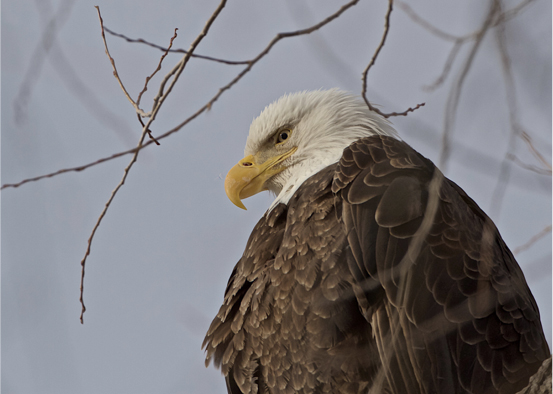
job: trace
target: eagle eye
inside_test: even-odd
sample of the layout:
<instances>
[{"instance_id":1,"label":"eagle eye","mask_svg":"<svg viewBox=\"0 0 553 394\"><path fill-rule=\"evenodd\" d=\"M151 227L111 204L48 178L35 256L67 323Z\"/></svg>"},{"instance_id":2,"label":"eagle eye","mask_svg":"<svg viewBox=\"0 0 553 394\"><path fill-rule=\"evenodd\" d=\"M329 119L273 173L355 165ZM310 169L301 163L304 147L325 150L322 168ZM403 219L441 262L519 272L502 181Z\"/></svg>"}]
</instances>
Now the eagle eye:
<instances>
[{"instance_id":1,"label":"eagle eye","mask_svg":"<svg viewBox=\"0 0 553 394\"><path fill-rule=\"evenodd\" d=\"M282 144L287 141L290 137L291 133L291 130L287 129L282 129L284 130L279 131L277 135L276 145Z\"/></svg>"}]
</instances>

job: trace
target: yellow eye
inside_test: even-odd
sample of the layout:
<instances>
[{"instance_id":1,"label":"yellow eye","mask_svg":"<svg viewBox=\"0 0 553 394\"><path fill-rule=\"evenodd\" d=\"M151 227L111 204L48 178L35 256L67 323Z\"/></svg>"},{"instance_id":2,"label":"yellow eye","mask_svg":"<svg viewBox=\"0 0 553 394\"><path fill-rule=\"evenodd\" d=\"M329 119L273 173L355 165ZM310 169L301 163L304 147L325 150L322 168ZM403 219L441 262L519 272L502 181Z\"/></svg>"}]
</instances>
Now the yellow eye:
<instances>
[{"instance_id":1,"label":"yellow eye","mask_svg":"<svg viewBox=\"0 0 553 394\"><path fill-rule=\"evenodd\" d=\"M278 133L276 143L277 145L285 143L290 137L291 135L291 130L287 129L283 129Z\"/></svg>"}]
</instances>

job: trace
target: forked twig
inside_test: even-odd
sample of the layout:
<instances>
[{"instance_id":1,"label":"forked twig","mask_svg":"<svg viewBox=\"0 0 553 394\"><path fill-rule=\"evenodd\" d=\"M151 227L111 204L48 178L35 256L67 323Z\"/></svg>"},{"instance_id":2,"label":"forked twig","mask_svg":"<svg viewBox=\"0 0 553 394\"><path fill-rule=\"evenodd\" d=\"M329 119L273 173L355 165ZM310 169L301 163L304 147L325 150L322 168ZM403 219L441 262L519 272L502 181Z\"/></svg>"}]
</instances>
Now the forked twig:
<instances>
[{"instance_id":1,"label":"forked twig","mask_svg":"<svg viewBox=\"0 0 553 394\"><path fill-rule=\"evenodd\" d=\"M388 113L384 113L377 108L371 105L369 101L366 96L367 90L367 79L368 73L370 69L375 63L378 56L385 43L389 31L390 25L390 18L393 8L393 0L388 0L388 9L385 18L385 25L383 34L379 45L375 51L369 63L362 73L362 97L370 110L375 112L384 117L387 118L394 116L406 116L410 112L412 112L421 107L425 105L425 103L417 104L414 108L410 108L400 113L396 112Z\"/></svg>"},{"instance_id":2,"label":"forked twig","mask_svg":"<svg viewBox=\"0 0 553 394\"><path fill-rule=\"evenodd\" d=\"M158 140L166 137L176 132L205 111L211 109L212 105L216 102L223 93L228 90L234 85L258 63L261 59L267 55L274 45L282 39L292 37L309 34L319 29L337 18L351 7L357 4L359 0L353 0L343 5L338 11L337 11L318 23L308 28L290 32L278 33L260 53L248 63L248 66L242 70L239 74L226 85L220 88L217 94L214 95L207 103L188 118L172 129L163 134L158 137Z\"/></svg>"},{"instance_id":3,"label":"forked twig","mask_svg":"<svg viewBox=\"0 0 553 394\"><path fill-rule=\"evenodd\" d=\"M444 40L455 42L446 61L441 75L437 78L435 82L424 87L425 90L431 91L439 87L444 81L449 73L452 64L462 45L471 40L478 39L482 31L482 29L460 36L454 35L446 32L440 29L429 22L416 13L410 5L400 0L396 0L398 5L414 22L422 27L433 35ZM506 11L501 12L490 27L494 27L511 19L516 16L519 12L534 0L523 0L516 6Z\"/></svg>"},{"instance_id":4,"label":"forked twig","mask_svg":"<svg viewBox=\"0 0 553 394\"><path fill-rule=\"evenodd\" d=\"M531 152L537 160L541 162L546 168L549 173L553 172L552 171L552 166L542 154L538 151L534 145L532 140L529 134L524 131L522 131L519 135L519 137L523 139L526 143Z\"/></svg>"},{"instance_id":5,"label":"forked twig","mask_svg":"<svg viewBox=\"0 0 553 394\"><path fill-rule=\"evenodd\" d=\"M154 119L158 110L176 82L186 63L201 40L207 33L214 20L225 5L226 0L222 0L220 5L208 21L204 29L197 38L186 55L169 73L162 82L158 95L154 101L154 105L151 116L143 128L143 132L138 146L132 150L134 153L133 158L125 170L123 178L113 191L93 230L88 242L87 251L81 263L82 268L81 275L81 291L80 300L82 305L81 320L81 324L83 321L83 315L86 309L84 304L83 297L85 265L86 259L90 252L90 248L93 237L101 221L120 187L123 185L129 171L136 160L139 151L154 142L150 141L142 143L149 126ZM287 33L279 33L255 59L230 82L219 90L217 94L206 104L179 125L156 138L159 140L168 136L179 130L202 113L210 108L215 101L226 91L239 81L260 59L264 57L277 42L284 38L308 34L322 27L338 17L349 8L356 4L360 0L354 0L342 6L339 10L322 21L309 28ZM174 76L173 80L168 89L164 92L164 87L171 76ZM123 154L132 153L128 151Z\"/></svg>"},{"instance_id":6,"label":"forked twig","mask_svg":"<svg viewBox=\"0 0 553 394\"><path fill-rule=\"evenodd\" d=\"M136 104L139 105L143 94L147 91L147 86L149 82L153 77L161 68L162 63L165 58L167 55L173 44L174 39L177 37L177 32L178 28L174 28L174 34L170 40L169 46L161 57L157 67L151 75L146 77L146 79L145 84L143 89L139 94L137 99Z\"/></svg>"},{"instance_id":7,"label":"forked twig","mask_svg":"<svg viewBox=\"0 0 553 394\"><path fill-rule=\"evenodd\" d=\"M94 6L97 10L98 16L100 21L101 29L101 33L105 48L105 52L109 59L113 69L113 73L125 95L129 101L133 106L138 113L145 117L148 115L145 112L139 108L136 102L135 102L127 91L123 83L118 74L114 59L110 54L105 36L103 24L103 20L101 15L99 6Z\"/></svg>"},{"instance_id":8,"label":"forked twig","mask_svg":"<svg viewBox=\"0 0 553 394\"><path fill-rule=\"evenodd\" d=\"M337 11L315 25L305 29L292 32L285 32L277 34L262 51L255 58L248 62L248 66L226 85L220 88L218 92L204 105L194 113L178 125L156 138L158 141L178 131L187 124L211 107L226 90L228 90L242 78L245 74L251 70L254 65L267 55L271 48L281 39L308 34L319 29L333 20L337 18L348 9L358 3L359 0L353 0L344 5ZM125 151L119 152L90 163L83 165L64 169L36 177L25 179L17 183L9 184L4 184L0 189L11 188L16 188L24 184L52 177L69 172L82 171L95 165L109 161L129 154L133 154L153 143L153 141L148 141L143 144L134 148Z\"/></svg>"},{"instance_id":9,"label":"forked twig","mask_svg":"<svg viewBox=\"0 0 553 394\"><path fill-rule=\"evenodd\" d=\"M541 168L537 166L529 164L526 163L519 159L516 155L512 153L508 153L506 157L507 157L507 159L512 161L520 167L525 169L536 173L542 175L547 175L551 176L553 170L549 169Z\"/></svg>"},{"instance_id":10,"label":"forked twig","mask_svg":"<svg viewBox=\"0 0 553 394\"><path fill-rule=\"evenodd\" d=\"M124 170L124 174L120 182L112 192L101 213L96 223L88 240L86 253L81 261L81 272L80 295L79 299L82 307L80 318L81 324L84 324L83 316L86 309L83 296L84 290L84 286L85 266L87 258L90 252L92 241L97 230L110 205L118 191L124 183L131 168L136 161L146 135L148 133L150 124L154 121L156 114L164 100L157 102L152 112L152 116L148 119L147 123L143 126L143 130L136 149L130 162ZM189 51L178 64L180 72L176 74L170 88L175 84L178 77L184 68L190 56L205 36L206 36L209 29L226 4L226 0L222 0L216 9L206 23L203 29L191 45ZM102 34L105 44L105 36L102 29ZM99 14L99 7L97 7ZM107 44L106 51L107 53Z\"/></svg>"},{"instance_id":11,"label":"forked twig","mask_svg":"<svg viewBox=\"0 0 553 394\"><path fill-rule=\"evenodd\" d=\"M137 106L139 106L142 95L147 91L147 87L149 82L153 77L161 68L162 63L169 51L173 44L174 39L177 37L177 28L174 29L174 34L170 40L169 46L160 59L157 67L151 75L146 77L145 83L143 89L139 94L136 103ZM156 145L161 145L153 136L150 129L147 127L147 132L150 139L153 140ZM137 117L143 128L146 126L142 121L140 114L137 113Z\"/></svg>"},{"instance_id":12,"label":"forked twig","mask_svg":"<svg viewBox=\"0 0 553 394\"><path fill-rule=\"evenodd\" d=\"M40 41L33 51L32 56L29 63L29 67L26 72L16 97L13 102L16 123L22 122L25 118L28 105L33 89L37 82L42 71L45 60L56 41L57 36L59 32L68 19L76 0L65 0L60 2L56 12L48 21L42 32Z\"/></svg>"}]
</instances>

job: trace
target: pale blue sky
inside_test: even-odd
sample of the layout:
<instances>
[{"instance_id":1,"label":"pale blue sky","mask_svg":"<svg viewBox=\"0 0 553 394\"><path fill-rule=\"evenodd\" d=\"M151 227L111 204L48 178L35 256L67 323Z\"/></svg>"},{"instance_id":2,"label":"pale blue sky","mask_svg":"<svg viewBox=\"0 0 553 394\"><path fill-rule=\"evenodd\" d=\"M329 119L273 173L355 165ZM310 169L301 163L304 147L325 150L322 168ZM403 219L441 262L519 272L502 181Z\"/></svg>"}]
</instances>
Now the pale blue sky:
<instances>
[{"instance_id":1,"label":"pale blue sky","mask_svg":"<svg viewBox=\"0 0 553 394\"><path fill-rule=\"evenodd\" d=\"M79 323L80 264L91 229L131 157L127 156L77 173L71 173L2 191L2 393L134 393L225 393L224 380L212 366L206 369L200 343L222 300L226 282L256 222L273 200L267 193L247 200L248 212L237 209L227 200L222 186L225 174L241 157L250 122L266 105L288 91L337 87L357 93L361 92L361 73L380 41L387 1L363 1L316 34L282 40L242 81L219 99L208 113L203 114L178 133L143 151L97 232L87 266L85 285L85 325ZM2 9L2 184L86 163L134 147L141 130L134 111L117 84L104 51L95 5L100 5L105 25L118 32L166 46L176 27L180 28L174 47L187 48L218 3L214 1L97 1L3 0ZM509 139L509 113L495 34L491 31L482 43L463 89L453 133L453 152L445 174L466 190L494 219L511 250L520 246L551 223L551 176L540 175L513 164L501 211L492 197ZM400 111L424 101L427 106L406 117L392 119L402 138L435 162L439 158L446 100L471 44L464 45L444 86L430 93L422 88L438 78L453 44L429 34L396 5L388 41L369 76L369 97L386 111ZM551 1L536 0L506 26L507 42L517 92L518 120L532 137L536 147L551 163ZM196 52L233 60L252 59L277 33L307 27L339 9L336 1L230 1ZM243 68L192 59L153 125L154 136L165 132L192 114ZM427 0L414 3L415 10L441 29L460 36L480 27L488 5L480 0L435 2ZM541 309L544 328L551 344L551 234L517 256ZM161 52L107 35L108 43L123 82L134 98L158 63ZM60 8L59 32L47 56L40 45L51 17ZM516 155L527 164L540 165L520 138L516 143ZM153 79L142 103L150 106L160 77ZM174 66L180 55L168 55L162 73ZM31 87L28 94L20 95L23 86ZM506 9L518 2L505 1Z\"/></svg>"}]
</instances>

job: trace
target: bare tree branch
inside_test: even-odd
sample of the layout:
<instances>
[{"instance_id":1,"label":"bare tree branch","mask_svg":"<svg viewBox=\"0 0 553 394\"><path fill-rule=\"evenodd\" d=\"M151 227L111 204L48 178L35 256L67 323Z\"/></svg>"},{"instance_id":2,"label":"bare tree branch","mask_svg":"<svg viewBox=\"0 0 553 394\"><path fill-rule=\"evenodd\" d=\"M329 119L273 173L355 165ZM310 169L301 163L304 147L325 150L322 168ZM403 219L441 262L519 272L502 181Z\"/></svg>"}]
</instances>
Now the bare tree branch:
<instances>
[{"instance_id":1,"label":"bare tree branch","mask_svg":"<svg viewBox=\"0 0 553 394\"><path fill-rule=\"evenodd\" d=\"M148 116L143 110L139 108L138 104L135 102L127 91L123 83L118 74L114 59L110 54L105 36L103 24L103 20L101 15L99 6L94 6L97 10L98 16L100 21L101 29L101 33L105 48L105 52L109 59L111 63L113 69L113 73L125 95L129 101L133 106L135 108L136 112L145 117Z\"/></svg>"},{"instance_id":2,"label":"bare tree branch","mask_svg":"<svg viewBox=\"0 0 553 394\"><path fill-rule=\"evenodd\" d=\"M529 134L524 131L522 131L519 135L520 138L527 143L529 149L536 159L542 163L551 174L552 170L552 166L550 162L546 160L544 156L538 151L534 145L532 140Z\"/></svg>"},{"instance_id":3,"label":"bare tree branch","mask_svg":"<svg viewBox=\"0 0 553 394\"><path fill-rule=\"evenodd\" d=\"M353 0L343 5L338 11L337 11L326 18L322 21L308 28L291 32L278 33L260 53L253 59L249 62L248 66L241 71L237 76L226 85L220 88L217 94L201 108L188 118L172 129L163 134L158 137L158 140L168 136L179 130L195 118L205 111L211 109L212 106L225 91L230 89L234 85L246 74L252 69L254 65L267 55L274 45L282 39L292 37L309 34L319 29L337 18L349 8L357 4L359 0Z\"/></svg>"},{"instance_id":4,"label":"bare tree branch","mask_svg":"<svg viewBox=\"0 0 553 394\"><path fill-rule=\"evenodd\" d=\"M130 154L134 153L138 150L148 145L149 144L145 144L140 148L135 148L125 151L116 153L110 156L105 157L90 163L84 165L62 169L54 172L39 176L25 179L17 183L9 184L3 184L0 190L7 188L16 188L27 183L32 182L38 181L46 178L50 178L64 173L73 172L79 172L96 165Z\"/></svg>"},{"instance_id":5,"label":"bare tree branch","mask_svg":"<svg viewBox=\"0 0 553 394\"><path fill-rule=\"evenodd\" d=\"M538 233L533 236L524 244L519 246L513 250L513 254L516 255L528 249L534 244L542 238L552 231L552 225L548 225Z\"/></svg>"},{"instance_id":6,"label":"bare tree branch","mask_svg":"<svg viewBox=\"0 0 553 394\"><path fill-rule=\"evenodd\" d=\"M157 67L151 75L146 77L146 79L145 84L143 89L139 94L136 103L138 107L139 104L143 94L147 91L147 86L150 80L161 68L162 63L164 59L167 55L171 48L173 44L174 39L177 37L177 28L174 29L174 34L170 40L170 43L167 49L161 57Z\"/></svg>"},{"instance_id":7,"label":"bare tree branch","mask_svg":"<svg viewBox=\"0 0 553 394\"><path fill-rule=\"evenodd\" d=\"M505 23L500 23L496 25L495 33L496 43L499 50L500 60L505 87L505 96L509 113L509 118L510 130L507 150L501 165L497 182L492 195L493 206L490 208L491 215L498 215L501 209L511 171L511 160L508 158L515 155L517 137L522 133L522 128L519 123L518 118L518 112L517 93L515 86L511 65L511 61L507 50L505 32ZM500 11L502 6L501 0L494 0Z\"/></svg>"},{"instance_id":8,"label":"bare tree branch","mask_svg":"<svg viewBox=\"0 0 553 394\"><path fill-rule=\"evenodd\" d=\"M222 0L215 12L211 16L203 30L198 36L185 56L166 76L162 82L160 88L158 95L154 101L153 109L147 123L144 125L142 134L138 145L134 150L134 154L132 160L125 169L123 177L120 182L113 191L91 233L85 255L81 262L81 275L80 300L82 307L80 319L83 324L83 315L86 310L83 297L84 285L84 279L86 259L90 253L91 244L96 231L115 196L125 180L141 149L154 141L143 142L145 136L159 109L179 77L191 55L201 40L207 33L209 28L224 6L227 0ZM308 34L322 27L338 17L349 8L356 4L359 0L354 0L343 6L336 12L317 24L309 28L287 33L279 33L269 44L241 73L225 86L219 89L218 93L205 105L183 122L167 132L159 136L157 140L167 137L180 129L192 120L211 107L214 102L227 90L240 80L260 59L264 57L277 42L284 38ZM174 75L173 80L165 92L164 87L169 78Z\"/></svg>"},{"instance_id":9,"label":"bare tree branch","mask_svg":"<svg viewBox=\"0 0 553 394\"><path fill-rule=\"evenodd\" d=\"M34 86L38 80L46 57L56 39L58 32L66 21L70 14L75 1L73 0L66 0L61 2L56 13L49 21L43 31L42 38L34 50L26 73L17 95L13 102L16 124L24 120L29 100Z\"/></svg>"},{"instance_id":10,"label":"bare tree branch","mask_svg":"<svg viewBox=\"0 0 553 394\"><path fill-rule=\"evenodd\" d=\"M451 88L446 105L446 109L442 139L442 147L439 162L439 166L445 173L447 162L449 158L451 149L450 144L450 138L451 130L455 121L458 105L465 79L471 67L476 54L485 35L494 22L494 18L496 18L498 13L498 8L495 1L491 0L490 8L481 28L478 33L475 39L468 55L465 60L458 78L454 86Z\"/></svg>"},{"instance_id":11,"label":"bare tree branch","mask_svg":"<svg viewBox=\"0 0 553 394\"><path fill-rule=\"evenodd\" d=\"M470 40L479 39L482 29L461 36L457 36L446 32L438 28L420 16L406 3L400 0L397 0L399 7L416 23L428 31L433 35L447 41L452 41L454 44L444 66L442 73L435 82L424 87L425 90L431 91L439 87L444 81L449 73L452 64L462 45ZM511 19L517 15L524 8L535 0L524 0L520 3L511 9L499 14L490 27L494 27Z\"/></svg>"},{"instance_id":12,"label":"bare tree branch","mask_svg":"<svg viewBox=\"0 0 553 394\"><path fill-rule=\"evenodd\" d=\"M50 50L45 51L45 55L52 64L54 70L60 79L77 100L81 103L82 107L100 123L115 132L126 145L134 142L133 132L127 123L117 114L110 110L87 85L78 72L76 72L61 46L58 39L52 39ZM40 0L33 1L38 9L38 14L46 27L50 22L53 12L48 1Z\"/></svg>"},{"instance_id":13,"label":"bare tree branch","mask_svg":"<svg viewBox=\"0 0 553 394\"><path fill-rule=\"evenodd\" d=\"M468 40L475 39L480 35L482 29L460 36L454 35L446 32L438 28L420 16L412 9L410 5L400 0L396 0L399 7L415 22L435 36L447 41L458 42L464 42ZM518 15L518 13L535 0L524 0L516 6L509 10L502 12L494 22L491 27L494 27L509 20Z\"/></svg>"},{"instance_id":14,"label":"bare tree branch","mask_svg":"<svg viewBox=\"0 0 553 394\"><path fill-rule=\"evenodd\" d=\"M120 182L112 192L94 227L88 240L86 253L81 261L81 270L80 301L82 308L80 318L81 324L84 324L83 316L86 309L83 296L84 288L84 284L85 266L87 258L90 252L92 241L97 230L111 203L114 199L118 191L124 183L131 168L136 161L144 140L146 134L148 133L150 124L154 121L156 114L163 102L164 96L156 104L151 116L148 120L144 127L136 149L130 162L124 170L124 174ZM221 2L205 24L204 28L192 43L188 52L178 64L179 68L177 73L165 96L168 94L184 68L190 56L202 40L207 34L211 26L226 4L226 0L222 0ZM95 7L97 8L101 23L102 21L100 14L99 7ZM102 35L105 44L105 36L102 28ZM114 63L112 59L112 64L114 68L114 75L116 72ZM106 43L106 53L109 55Z\"/></svg>"},{"instance_id":15,"label":"bare tree branch","mask_svg":"<svg viewBox=\"0 0 553 394\"><path fill-rule=\"evenodd\" d=\"M449 73L456 58L457 54L458 54L463 42L461 41L456 41L452 48L444 65L443 70L441 74L434 82L429 85L426 85L422 88L427 91L432 91L436 89L443 84Z\"/></svg>"},{"instance_id":16,"label":"bare tree branch","mask_svg":"<svg viewBox=\"0 0 553 394\"><path fill-rule=\"evenodd\" d=\"M367 87L367 79L368 73L370 69L375 63L378 56L385 43L390 27L390 17L393 10L393 0L388 0L388 8L387 12L385 16L385 24L383 33L380 44L376 49L370 61L365 69L362 74L362 96L368 106L370 110L375 111L375 110L367 99L366 97Z\"/></svg>"},{"instance_id":17,"label":"bare tree branch","mask_svg":"<svg viewBox=\"0 0 553 394\"><path fill-rule=\"evenodd\" d=\"M250 71L255 64L263 58L278 41L285 38L309 34L319 29L338 17L348 9L358 3L359 0L353 0L344 5L337 11L322 21L308 28L292 32L288 32L278 33L269 43L253 60L249 61L248 66L226 85L220 88L218 92L204 105L177 126L161 135L156 138L158 141L178 131L187 124L211 107L226 90L228 90L242 78L246 73ZM75 167L67 168L43 175L25 179L17 183L7 184L2 185L1 190L7 188L16 188L24 184L56 176L64 173L84 170L98 164L106 162L129 154L133 154L142 149L150 145L154 141L149 141L137 147L117 153L87 164Z\"/></svg>"},{"instance_id":18,"label":"bare tree branch","mask_svg":"<svg viewBox=\"0 0 553 394\"><path fill-rule=\"evenodd\" d=\"M384 117L387 118L394 116L406 116L410 112L412 112L421 107L425 105L425 103L417 104L414 108L410 108L400 113L395 112L389 113L383 113L377 108L371 105L369 101L366 96L367 90L367 79L368 73L370 69L375 63L378 56L385 43L390 27L390 18L393 8L393 0L388 0L388 9L385 18L385 25L383 35L381 41L379 45L375 51L369 63L362 73L362 97L370 110L375 112Z\"/></svg>"},{"instance_id":19,"label":"bare tree branch","mask_svg":"<svg viewBox=\"0 0 553 394\"><path fill-rule=\"evenodd\" d=\"M463 36L457 36L446 32L438 28L420 16L412 9L410 5L400 0L396 0L399 7L403 11L416 23L428 31L432 34L444 40L456 42L460 40L463 41L468 38L472 36L472 34L467 35Z\"/></svg>"},{"instance_id":20,"label":"bare tree branch","mask_svg":"<svg viewBox=\"0 0 553 394\"><path fill-rule=\"evenodd\" d=\"M164 52L173 53L181 53L185 54L189 52L182 49L176 49L166 48L162 46L152 43L140 38L134 39L128 37L120 33L115 32L107 27L103 26L105 31L112 35L123 39L130 43L138 43L146 45L160 50ZM212 61L229 65L245 65L249 64L250 60L242 61L234 61L217 58L193 53L190 57Z\"/></svg>"},{"instance_id":21,"label":"bare tree branch","mask_svg":"<svg viewBox=\"0 0 553 394\"><path fill-rule=\"evenodd\" d=\"M547 175L551 176L552 175L552 171L550 168L548 169L541 168L536 166L525 163L519 159L516 155L509 153L507 155L507 159L509 159L522 168L536 173L542 175Z\"/></svg>"}]
</instances>

